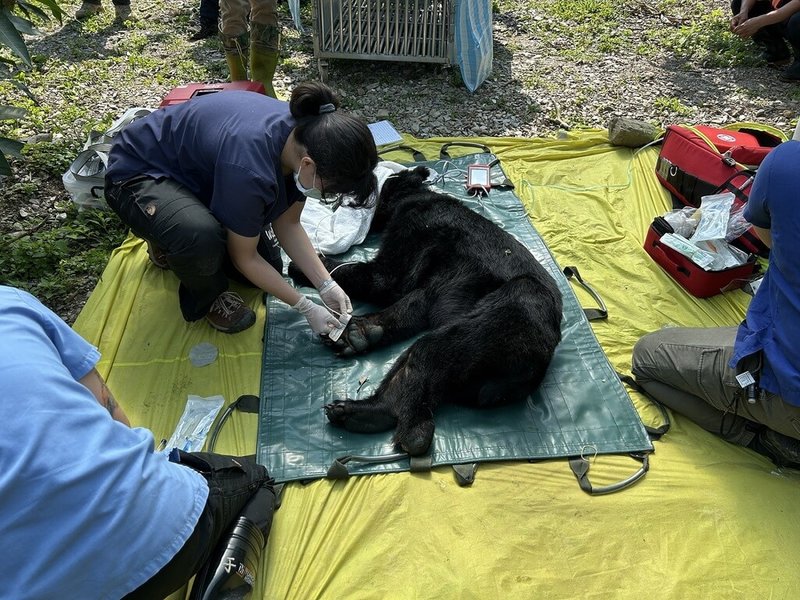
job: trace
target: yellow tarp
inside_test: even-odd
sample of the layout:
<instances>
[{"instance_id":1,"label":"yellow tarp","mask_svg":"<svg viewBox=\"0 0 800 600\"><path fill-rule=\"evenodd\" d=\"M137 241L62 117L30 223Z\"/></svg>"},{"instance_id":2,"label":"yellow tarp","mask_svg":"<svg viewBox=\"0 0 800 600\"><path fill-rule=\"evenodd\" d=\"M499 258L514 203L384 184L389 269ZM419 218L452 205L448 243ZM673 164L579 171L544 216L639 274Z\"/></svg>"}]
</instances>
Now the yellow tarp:
<instances>
[{"instance_id":1,"label":"yellow tarp","mask_svg":"<svg viewBox=\"0 0 800 600\"><path fill-rule=\"evenodd\" d=\"M656 444L649 474L634 487L613 495L592 497L581 491L566 462L482 464L472 487L459 488L449 467L424 475L405 473L355 477L343 483L320 480L305 486L295 482L286 487L258 579L258 599L614 598L800 598L797 563L800 552L800 473L777 470L769 461L745 449L724 442L676 415L670 432ZM534 224L561 266L575 265L607 302L610 317L591 326L616 370L629 373L631 347L642 334L666 325L704 326L735 325L741 320L750 297L739 291L704 300L695 299L676 284L643 252L642 242L653 217L668 211L671 202L653 175L657 147L638 152L609 146L604 132L588 131L560 139L479 139L499 156ZM228 403L242 394L258 394L264 311L259 292L240 289L260 316L256 327L234 337L216 333L202 323L186 325L179 316L175 277L148 264L143 244L131 238L113 255L106 272L74 326L104 353L99 369L135 424L153 429L156 439L170 437L189 395L223 395ZM257 418L237 413L222 431L216 451L248 455L255 451ZM635 471L639 464L623 457L597 457L589 473L594 486L620 481ZM188 361L189 350L202 341L216 345L221 353L214 364L197 369ZM660 416L647 400L634 394L634 403L647 425L660 425ZM445 141L406 138L406 142L433 158ZM577 290L587 307L593 302ZM388 158L409 160L399 153Z\"/></svg>"}]
</instances>

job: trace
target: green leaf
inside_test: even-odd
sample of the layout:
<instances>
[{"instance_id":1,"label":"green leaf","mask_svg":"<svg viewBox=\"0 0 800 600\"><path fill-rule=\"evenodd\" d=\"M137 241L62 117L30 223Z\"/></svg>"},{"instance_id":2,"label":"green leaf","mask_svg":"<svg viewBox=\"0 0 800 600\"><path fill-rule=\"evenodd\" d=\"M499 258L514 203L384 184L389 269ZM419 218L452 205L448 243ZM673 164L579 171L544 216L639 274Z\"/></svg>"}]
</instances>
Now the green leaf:
<instances>
[{"instance_id":1,"label":"green leaf","mask_svg":"<svg viewBox=\"0 0 800 600\"><path fill-rule=\"evenodd\" d=\"M17 119L22 117L26 115L28 111L26 109L7 105L0 105L0 120L8 120Z\"/></svg>"},{"instance_id":2,"label":"green leaf","mask_svg":"<svg viewBox=\"0 0 800 600\"><path fill-rule=\"evenodd\" d=\"M11 168L4 155L0 152L0 175L11 175L12 173Z\"/></svg>"},{"instance_id":3,"label":"green leaf","mask_svg":"<svg viewBox=\"0 0 800 600\"><path fill-rule=\"evenodd\" d=\"M25 144L16 140L8 139L10 138L0 137L0 153L4 155L11 155L17 157L21 157L21 151Z\"/></svg>"},{"instance_id":4,"label":"green leaf","mask_svg":"<svg viewBox=\"0 0 800 600\"><path fill-rule=\"evenodd\" d=\"M0 10L0 47L6 46L20 58L30 67L32 64L27 47L23 39L12 22L9 18L9 12L6 9Z\"/></svg>"},{"instance_id":5,"label":"green leaf","mask_svg":"<svg viewBox=\"0 0 800 600\"><path fill-rule=\"evenodd\" d=\"M17 2L17 7L24 13L26 17L30 18L32 14L37 18L45 22L49 21L51 19L47 13L37 6L25 3Z\"/></svg>"},{"instance_id":6,"label":"green leaf","mask_svg":"<svg viewBox=\"0 0 800 600\"><path fill-rule=\"evenodd\" d=\"M36 0L36 4L43 5L50 10L54 18L61 22L64 15L65 14L55 0ZM20 7L33 12L42 11L38 7L31 3L24 0L17 0L17 5Z\"/></svg>"},{"instance_id":7,"label":"green leaf","mask_svg":"<svg viewBox=\"0 0 800 600\"><path fill-rule=\"evenodd\" d=\"M14 26L19 33L27 35L34 35L39 33L33 26L30 20L21 17L13 14L8 14L7 16Z\"/></svg>"}]
</instances>

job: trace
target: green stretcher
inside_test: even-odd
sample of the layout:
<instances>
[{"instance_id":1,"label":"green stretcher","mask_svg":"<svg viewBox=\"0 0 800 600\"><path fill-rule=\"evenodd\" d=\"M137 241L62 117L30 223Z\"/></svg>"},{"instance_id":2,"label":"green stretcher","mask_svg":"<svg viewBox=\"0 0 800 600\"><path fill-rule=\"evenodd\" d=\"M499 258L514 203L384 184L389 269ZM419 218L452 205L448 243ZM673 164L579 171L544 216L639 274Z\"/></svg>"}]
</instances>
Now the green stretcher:
<instances>
[{"instance_id":1,"label":"green stretcher","mask_svg":"<svg viewBox=\"0 0 800 600\"><path fill-rule=\"evenodd\" d=\"M563 338L541 387L523 403L499 408L481 410L449 405L438 408L433 444L427 456L412 459L391 444L392 431L375 434L351 433L328 424L322 406L336 399L366 397L369 389L378 385L394 361L413 340L354 358L340 359L320 343L312 343L304 318L272 298L267 299L268 316L265 327L257 458L278 482L346 477L361 474L427 470L438 465L453 465L460 485L471 483L480 462L567 458L583 490L592 493L607 493L627 486L645 475L652 445L640 417L594 335L585 313L564 273L533 226L494 154L483 152L451 159L443 148L442 160L414 162L428 167L438 176L436 186L457 198L519 239L555 278L564 298ZM592 487L587 478L590 457L600 454L629 454L643 463L640 469L627 480L601 489ZM493 164L491 190L485 195L468 196L463 175L468 164ZM366 260L375 254L379 240L373 235L341 257L347 260ZM357 315L370 307L354 306ZM303 289L303 293L314 294L314 289Z\"/></svg>"}]
</instances>

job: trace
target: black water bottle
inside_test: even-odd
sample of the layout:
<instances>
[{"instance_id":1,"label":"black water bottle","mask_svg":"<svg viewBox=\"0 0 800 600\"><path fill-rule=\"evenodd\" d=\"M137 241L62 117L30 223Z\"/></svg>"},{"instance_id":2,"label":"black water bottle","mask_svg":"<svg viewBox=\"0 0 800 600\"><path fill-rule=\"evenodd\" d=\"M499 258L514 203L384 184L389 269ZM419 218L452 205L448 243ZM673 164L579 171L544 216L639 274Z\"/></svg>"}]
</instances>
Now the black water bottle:
<instances>
[{"instance_id":1,"label":"black water bottle","mask_svg":"<svg viewBox=\"0 0 800 600\"><path fill-rule=\"evenodd\" d=\"M239 517L218 558L210 563L204 577L198 574L191 597L198 600L244 600L249 598L254 586L262 551L265 545L264 534L248 517Z\"/></svg>"}]
</instances>

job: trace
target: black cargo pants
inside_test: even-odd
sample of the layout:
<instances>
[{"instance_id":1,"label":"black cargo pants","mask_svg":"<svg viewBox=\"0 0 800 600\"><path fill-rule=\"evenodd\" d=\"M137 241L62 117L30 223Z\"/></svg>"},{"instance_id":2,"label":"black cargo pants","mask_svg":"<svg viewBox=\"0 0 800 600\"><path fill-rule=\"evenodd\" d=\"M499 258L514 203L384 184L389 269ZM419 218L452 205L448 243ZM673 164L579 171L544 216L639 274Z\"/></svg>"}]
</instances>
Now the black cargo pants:
<instances>
[{"instance_id":1,"label":"black cargo pants","mask_svg":"<svg viewBox=\"0 0 800 600\"><path fill-rule=\"evenodd\" d=\"M248 280L235 269L227 254L225 229L209 210L190 190L171 179L142 176L115 183L107 178L105 184L105 196L109 205L136 236L144 239L165 252L169 267L180 280L179 301L183 317L188 321L195 321L204 317L217 297L228 289L229 277L249 285ZM258 246L258 253L280 272L282 268L280 250L270 228L261 235Z\"/></svg>"}]
</instances>

